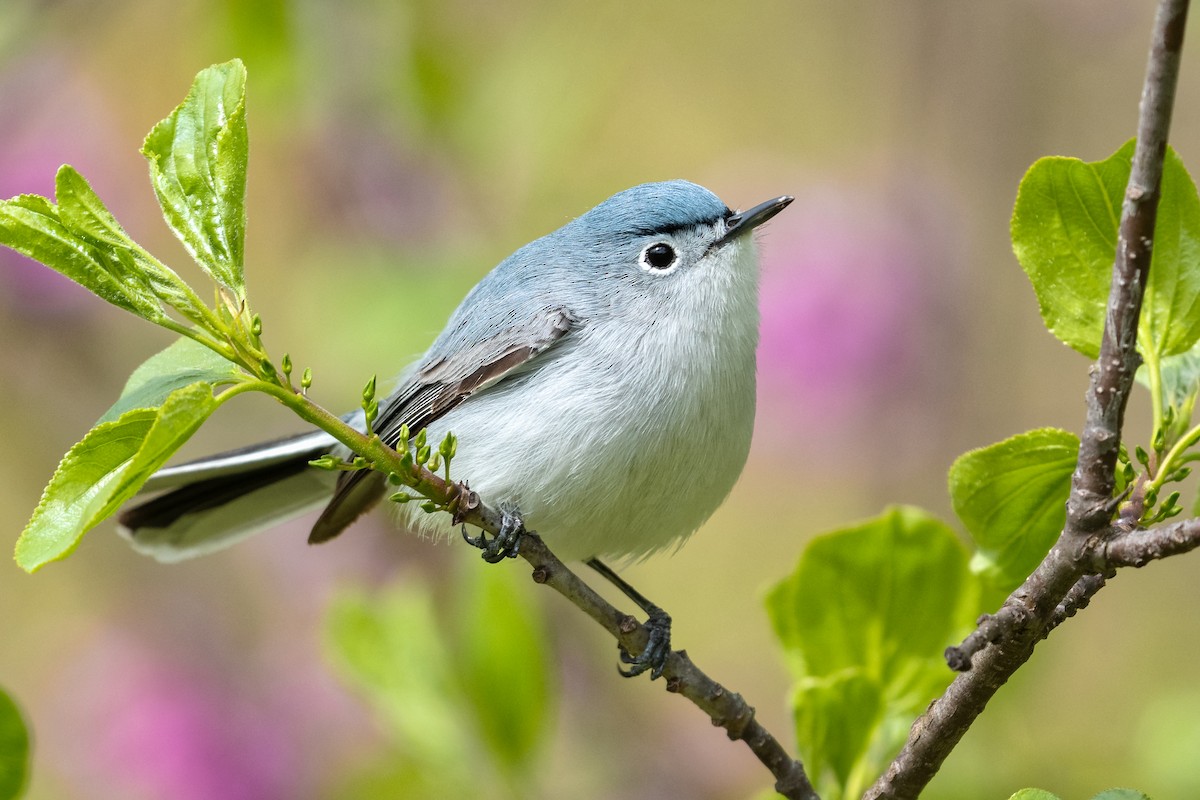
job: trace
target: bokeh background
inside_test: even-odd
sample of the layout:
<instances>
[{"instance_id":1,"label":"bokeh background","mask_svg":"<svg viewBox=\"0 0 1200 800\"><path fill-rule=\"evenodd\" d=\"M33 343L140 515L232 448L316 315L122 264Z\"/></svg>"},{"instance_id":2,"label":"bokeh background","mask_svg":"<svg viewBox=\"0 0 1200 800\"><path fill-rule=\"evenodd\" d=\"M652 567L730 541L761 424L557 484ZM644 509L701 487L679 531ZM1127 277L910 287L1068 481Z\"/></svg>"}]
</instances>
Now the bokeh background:
<instances>
[{"instance_id":1,"label":"bokeh background","mask_svg":"<svg viewBox=\"0 0 1200 800\"><path fill-rule=\"evenodd\" d=\"M1008 242L1008 218L1022 172L1042 154L1105 158L1133 134L1154 3L1113 0L864 2L665 3L318 0L128 2L6 0L0 19L0 196L51 192L54 169L65 161L82 170L132 235L192 279L182 250L161 221L138 149L145 133L181 100L197 70L238 55L248 66L251 149L247 275L269 348L315 370L314 396L333 409L351 408L369 374L390 375L425 347L467 288L510 251L630 184L686 176L742 208L786 192L798 200L764 232L759 424L750 461L730 500L681 552L628 568L627 576L675 615L675 641L716 678L746 695L767 725L790 742L786 673L761 606L763 588L788 573L809 537L899 502L923 505L951 521L944 474L956 454L1038 425L1080 429L1088 363L1047 334ZM328 608L341 596L437 586L437 606L454 608L454 576L475 568L471 551L404 538L378 514L327 547L307 548L302 521L201 561L166 568L133 554L108 526L90 533L74 556L33 576L0 567L0 681L26 709L37 741L30 798L309 798L402 796L387 773L406 757L392 724L334 663L326 633ZM1185 557L1120 576L1082 615L1053 634L970 732L929 790L929 798L1000 797L1029 784L1077 798L1114 785L1133 785L1161 799L1200 793L1199 560ZM554 594L533 591L527 605L547 628L556 698L530 794L582 797L749 798L770 785L766 772L694 709L648 682L619 679L610 642ZM131 369L170 338L9 252L0 252L0 540L14 542L60 456L112 402ZM194 454L296 429L284 412L261 398L227 405L188 451ZM1200 60L1189 37L1172 140L1194 171L1200 163ZM1145 441L1146 397L1136 396L1130 434Z\"/></svg>"}]
</instances>

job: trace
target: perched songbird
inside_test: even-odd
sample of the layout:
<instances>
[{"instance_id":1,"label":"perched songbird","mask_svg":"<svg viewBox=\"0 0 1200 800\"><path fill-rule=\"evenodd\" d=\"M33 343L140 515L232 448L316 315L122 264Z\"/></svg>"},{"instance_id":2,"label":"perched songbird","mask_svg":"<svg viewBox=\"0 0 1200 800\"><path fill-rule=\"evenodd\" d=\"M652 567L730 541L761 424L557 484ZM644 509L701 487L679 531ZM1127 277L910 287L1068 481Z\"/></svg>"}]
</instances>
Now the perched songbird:
<instances>
[{"instance_id":1,"label":"perched songbird","mask_svg":"<svg viewBox=\"0 0 1200 800\"><path fill-rule=\"evenodd\" d=\"M424 356L404 373L372 426L386 444L396 446L402 424L437 443L450 430L459 438L453 470L486 500L512 508L563 559L600 557L637 558L677 544L697 529L727 496L743 467L749 450L755 410L755 354L758 335L758 265L750 231L782 210L792 198L781 197L736 213L709 191L687 181L639 185L615 195L573 221L522 248L494 268L469 292ZM383 474L367 470L333 473L307 465L323 453L348 454L332 437L320 432L255 446L162 470L145 488L170 490L120 514L121 522L136 549L167 562L209 552L300 513L324 506L309 541L328 541L389 493ZM450 532L450 514L422 514L410 504L393 504L407 525L428 533Z\"/></svg>"}]
</instances>

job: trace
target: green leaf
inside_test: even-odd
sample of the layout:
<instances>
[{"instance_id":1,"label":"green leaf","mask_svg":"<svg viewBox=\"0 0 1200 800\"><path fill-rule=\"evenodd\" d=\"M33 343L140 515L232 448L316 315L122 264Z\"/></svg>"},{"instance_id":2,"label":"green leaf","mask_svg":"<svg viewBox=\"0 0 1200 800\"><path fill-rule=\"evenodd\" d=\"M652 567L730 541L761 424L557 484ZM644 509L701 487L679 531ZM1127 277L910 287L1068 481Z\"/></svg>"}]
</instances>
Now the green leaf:
<instances>
[{"instance_id":1,"label":"green leaf","mask_svg":"<svg viewBox=\"0 0 1200 800\"><path fill-rule=\"evenodd\" d=\"M18 708L13 700L4 690L0 688L0 800L14 800L21 795L28 778L30 754L30 743L29 734Z\"/></svg>"},{"instance_id":2,"label":"green leaf","mask_svg":"<svg viewBox=\"0 0 1200 800\"><path fill-rule=\"evenodd\" d=\"M328 613L325 629L326 652L342 676L369 701L394 731L402 749L412 758L450 768L470 769L472 765L463 756L463 743L471 740L460 711L461 695L456 684L450 656L442 640L429 589L408 582L371 597L359 592L346 592L336 597Z\"/></svg>"},{"instance_id":3,"label":"green leaf","mask_svg":"<svg viewBox=\"0 0 1200 800\"><path fill-rule=\"evenodd\" d=\"M187 284L173 271L161 264L130 238L83 177L70 165L63 165L56 175L56 198L61 221L78 236L88 241L108 272L118 280L133 287L140 295L151 294L176 309L189 320L203 324L208 318L207 309Z\"/></svg>"},{"instance_id":4,"label":"green leaf","mask_svg":"<svg viewBox=\"0 0 1200 800\"><path fill-rule=\"evenodd\" d=\"M1075 435L1061 430L1046 428L1024 433L987 447L968 452L958 458L949 471L949 489L954 509L980 548L972 565L995 585L1006 590L1014 588L1032 571L1050 549L1065 524L1065 505L1078 455L1079 441Z\"/></svg>"},{"instance_id":5,"label":"green leaf","mask_svg":"<svg viewBox=\"0 0 1200 800\"><path fill-rule=\"evenodd\" d=\"M860 786L902 742L911 720L953 677L942 659L944 649L968 631L979 607L978 584L968 572L966 550L949 527L918 508L894 506L875 518L815 538L804 551L794 572L769 591L766 601L773 628L792 660L798 681L793 701L798 736L810 762L828 766L839 790L826 795L859 796L866 786Z\"/></svg>"},{"instance_id":6,"label":"green leaf","mask_svg":"<svg viewBox=\"0 0 1200 800\"><path fill-rule=\"evenodd\" d=\"M547 650L548 635L541 624L536 605L529 591L531 585L514 571L492 569L474 559L464 567L461 613L456 615L458 622L454 663L477 726L487 747L501 765L516 773L527 773L534 768L535 750L546 732L550 703L550 655Z\"/></svg>"},{"instance_id":7,"label":"green leaf","mask_svg":"<svg viewBox=\"0 0 1200 800\"><path fill-rule=\"evenodd\" d=\"M820 781L826 769L831 769L840 790L837 794L852 795L846 790L853 772L867 756L871 738L882 721L884 702L879 684L858 669L850 669L825 677L802 679L794 688L791 699L798 748L803 762L814 780ZM836 794L822 786L822 797Z\"/></svg>"},{"instance_id":8,"label":"green leaf","mask_svg":"<svg viewBox=\"0 0 1200 800\"><path fill-rule=\"evenodd\" d=\"M941 659L942 651L974 617L974 608L963 609L968 576L966 551L950 528L921 509L898 506L859 524L816 537L805 550L794 572L770 590L766 603L775 631L786 649L799 656L799 676L829 676L846 669L860 668L883 687L889 698L899 697L921 683L924 671L931 663L941 677L950 678Z\"/></svg>"},{"instance_id":9,"label":"green leaf","mask_svg":"<svg viewBox=\"0 0 1200 800\"><path fill-rule=\"evenodd\" d=\"M201 381L172 392L158 409L136 408L123 413L118 419L98 424L66 454L51 479L36 510L17 542L15 556L18 565L32 573L49 562L63 558L74 550L83 534L112 514L193 434L219 404L210 384Z\"/></svg>"},{"instance_id":10,"label":"green leaf","mask_svg":"<svg viewBox=\"0 0 1200 800\"><path fill-rule=\"evenodd\" d=\"M1101 792L1095 795L1091 800L1151 800L1149 796L1137 790L1126 788L1113 788Z\"/></svg>"},{"instance_id":11,"label":"green leaf","mask_svg":"<svg viewBox=\"0 0 1200 800\"><path fill-rule=\"evenodd\" d=\"M1092 359L1098 355L1116 247L1118 226L1135 143L1131 140L1106 160L1088 163L1073 158L1053 157L1037 160L1021 182L1010 227L1014 252L1033 285L1045 325L1062 341ZM1177 154L1167 148L1150 275L1139 328L1139 348L1165 356L1187 351L1200 336L1200 195Z\"/></svg>"},{"instance_id":12,"label":"green leaf","mask_svg":"<svg viewBox=\"0 0 1200 800\"><path fill-rule=\"evenodd\" d=\"M241 60L236 59L204 69L197 75L184 102L148 133L142 151L149 163L152 182L168 224L200 266L239 299L245 299L244 272L245 197L248 144L244 99L246 72Z\"/></svg>"},{"instance_id":13,"label":"green leaf","mask_svg":"<svg viewBox=\"0 0 1200 800\"><path fill-rule=\"evenodd\" d=\"M1033 788L1026 788L1019 791L1010 796L1009 800L1061 800L1058 796L1044 790Z\"/></svg>"},{"instance_id":14,"label":"green leaf","mask_svg":"<svg viewBox=\"0 0 1200 800\"><path fill-rule=\"evenodd\" d=\"M1193 347L1189 351L1162 359L1160 366L1164 404L1188 412L1184 415L1182 424L1185 428L1198 390L1200 390L1200 347ZM1137 370L1136 379L1146 387L1150 388L1149 364L1143 364Z\"/></svg>"},{"instance_id":15,"label":"green leaf","mask_svg":"<svg viewBox=\"0 0 1200 800\"><path fill-rule=\"evenodd\" d=\"M187 337L183 337L143 362L130 376L119 399L100 419L99 423L108 422L135 408L157 408L176 390L192 384L203 382L215 386L232 382L245 375L241 369L211 349Z\"/></svg>"},{"instance_id":16,"label":"green leaf","mask_svg":"<svg viewBox=\"0 0 1200 800\"><path fill-rule=\"evenodd\" d=\"M55 176L55 191L59 214L63 223L77 233L88 236L95 241L119 248L133 247L132 241L81 174L69 165L62 165Z\"/></svg>"},{"instance_id":17,"label":"green leaf","mask_svg":"<svg viewBox=\"0 0 1200 800\"><path fill-rule=\"evenodd\" d=\"M35 195L22 195L0 202L0 243L46 265L86 288L108 302L158 324L168 320L158 300L130 266L122 263L109 248L98 248L90 239L71 230L60 218L58 209L46 199Z\"/></svg>"}]
</instances>

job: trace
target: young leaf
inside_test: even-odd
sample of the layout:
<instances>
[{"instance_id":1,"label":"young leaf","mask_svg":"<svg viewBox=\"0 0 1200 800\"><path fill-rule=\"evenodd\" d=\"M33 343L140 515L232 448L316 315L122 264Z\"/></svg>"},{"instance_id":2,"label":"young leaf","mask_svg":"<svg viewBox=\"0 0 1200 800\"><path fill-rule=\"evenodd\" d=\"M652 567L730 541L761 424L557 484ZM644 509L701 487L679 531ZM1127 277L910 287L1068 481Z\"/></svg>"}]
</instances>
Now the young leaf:
<instances>
[{"instance_id":1,"label":"young leaf","mask_svg":"<svg viewBox=\"0 0 1200 800\"><path fill-rule=\"evenodd\" d=\"M0 202L0 243L46 265L86 288L106 301L160 325L168 319L157 299L146 284L116 259L110 248L99 249L87 238L71 230L60 217L58 209L46 199L35 195L22 195Z\"/></svg>"},{"instance_id":2,"label":"young leaf","mask_svg":"<svg viewBox=\"0 0 1200 800\"><path fill-rule=\"evenodd\" d=\"M1018 791L1010 796L1009 800L1060 800L1059 796L1044 790L1033 788L1027 788Z\"/></svg>"},{"instance_id":3,"label":"young leaf","mask_svg":"<svg viewBox=\"0 0 1200 800\"><path fill-rule=\"evenodd\" d=\"M0 688L0 800L14 800L20 796L27 781L29 768L30 747L29 734L20 712L12 698Z\"/></svg>"},{"instance_id":4,"label":"young leaf","mask_svg":"<svg viewBox=\"0 0 1200 800\"><path fill-rule=\"evenodd\" d=\"M794 688L791 699L798 748L803 762L824 796L859 796L848 785L853 774L867 756L872 738L883 719L884 701L878 683L865 675L861 669L848 669L826 677L801 679ZM826 767L832 770L839 791L829 791L822 786Z\"/></svg>"},{"instance_id":5,"label":"young leaf","mask_svg":"<svg viewBox=\"0 0 1200 800\"><path fill-rule=\"evenodd\" d=\"M120 397L99 420L98 424L116 419L128 410L139 408L158 408L172 392L191 384L203 382L215 386L230 383L245 374L238 367L209 348L187 337L182 337L168 347L147 359L131 374Z\"/></svg>"},{"instance_id":6,"label":"young leaf","mask_svg":"<svg viewBox=\"0 0 1200 800\"><path fill-rule=\"evenodd\" d=\"M200 382L176 390L157 408L136 408L126 412L117 419L97 425L66 454L51 479L36 510L17 542L15 556L18 565L30 572L68 555L77 545L82 535L117 510L199 427L220 403L213 397L211 384Z\"/></svg>"},{"instance_id":7,"label":"young leaf","mask_svg":"<svg viewBox=\"0 0 1200 800\"><path fill-rule=\"evenodd\" d=\"M918 508L892 507L876 518L817 537L807 547L793 573L771 589L766 602L773 625L784 647L800 657L803 676L828 676L845 669L862 668L867 676L877 680L888 697L897 697L911 688L917 676L932 663L941 679L950 680L940 659L942 651L973 618L976 611L962 603L968 578L966 551L950 528ZM919 708L928 698L914 700Z\"/></svg>"},{"instance_id":8,"label":"young leaf","mask_svg":"<svg viewBox=\"0 0 1200 800\"><path fill-rule=\"evenodd\" d=\"M461 695L457 691L450 657L441 638L430 590L407 583L373 597L347 591L334 599L326 619L325 638L327 654L347 683L363 695L391 727L403 751L417 759L453 771L457 769L469 773L473 765L462 758L462 743L470 740L470 733L460 714Z\"/></svg>"},{"instance_id":9,"label":"young leaf","mask_svg":"<svg viewBox=\"0 0 1200 800\"><path fill-rule=\"evenodd\" d=\"M1010 226L1014 252L1033 285L1045 324L1057 338L1090 358L1098 355L1115 253L1118 225L1135 142L1130 141L1106 160L1088 163L1073 158L1053 157L1037 160L1021 182ZM1200 338L1200 196L1176 152L1167 148L1150 274L1139 330L1139 347L1163 356L1185 352Z\"/></svg>"},{"instance_id":10,"label":"young leaf","mask_svg":"<svg viewBox=\"0 0 1200 800\"><path fill-rule=\"evenodd\" d=\"M184 102L148 133L142 151L149 163L152 182L168 224L200 266L239 299L245 298L244 277L245 188L248 145L244 98L246 72L241 61L236 59L204 69L197 75Z\"/></svg>"},{"instance_id":11,"label":"young leaf","mask_svg":"<svg viewBox=\"0 0 1200 800\"><path fill-rule=\"evenodd\" d=\"M550 702L550 655L547 650L548 635L541 624L526 580L518 581L513 571L492 569L472 559L464 568L461 613L455 615L458 622L454 663L477 726L488 749L509 771L518 775L529 772L534 766L535 750L546 732Z\"/></svg>"},{"instance_id":12,"label":"young leaf","mask_svg":"<svg viewBox=\"0 0 1200 800\"><path fill-rule=\"evenodd\" d=\"M177 310L189 320L203 324L207 319L206 309L194 292L174 272L151 257L130 238L84 178L71 166L63 164L56 175L56 199L61 220L75 235L88 241L109 273L120 282L131 285L140 295L150 293Z\"/></svg>"},{"instance_id":13,"label":"young leaf","mask_svg":"<svg viewBox=\"0 0 1200 800\"><path fill-rule=\"evenodd\" d=\"M793 573L770 590L766 602L775 632L792 658L799 682L793 698L797 734L806 752L805 763L828 764L839 781L840 794L858 796L862 789L845 776L873 774L878 761L898 747L912 718L952 680L942 658L943 649L968 629L979 608L978 586L968 573L966 551L948 526L917 508L893 507L877 517L812 540Z\"/></svg>"},{"instance_id":14,"label":"young leaf","mask_svg":"<svg viewBox=\"0 0 1200 800\"><path fill-rule=\"evenodd\" d=\"M1190 398L1194 398L1200 386L1200 348L1194 347L1186 352L1162 359L1160 367L1162 379L1164 400L1166 405L1176 407L1185 406ZM1136 372L1136 380L1148 388L1150 382L1147 365L1143 364ZM1182 424L1186 426L1186 419Z\"/></svg>"},{"instance_id":15,"label":"young leaf","mask_svg":"<svg viewBox=\"0 0 1200 800\"><path fill-rule=\"evenodd\" d=\"M978 545L974 566L987 574L992 584L1007 590L1015 587L1032 571L1053 545L1065 522L1065 504L1078 454L1079 440L1073 433L1047 428L1024 433L987 447L971 451L959 457L949 471L949 489L954 509Z\"/></svg>"}]
</instances>

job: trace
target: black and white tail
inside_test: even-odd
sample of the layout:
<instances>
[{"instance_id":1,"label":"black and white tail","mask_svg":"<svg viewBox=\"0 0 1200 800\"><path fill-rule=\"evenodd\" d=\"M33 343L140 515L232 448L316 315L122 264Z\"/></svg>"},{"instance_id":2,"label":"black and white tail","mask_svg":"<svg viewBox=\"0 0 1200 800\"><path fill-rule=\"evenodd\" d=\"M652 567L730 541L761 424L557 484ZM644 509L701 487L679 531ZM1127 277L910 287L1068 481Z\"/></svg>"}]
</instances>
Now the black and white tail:
<instances>
[{"instance_id":1,"label":"black and white tail","mask_svg":"<svg viewBox=\"0 0 1200 800\"><path fill-rule=\"evenodd\" d=\"M308 462L337 448L336 440L322 432L314 432L224 453L161 470L144 485L142 492L165 491L152 499L119 513L120 530L136 550L164 562L178 561L221 549L251 535L326 504L334 491L337 474L308 467Z\"/></svg>"}]
</instances>

